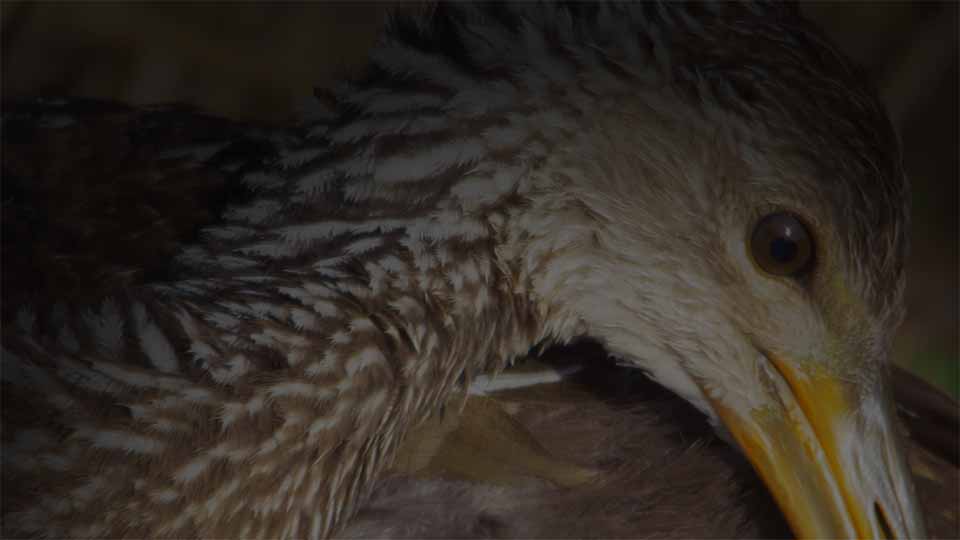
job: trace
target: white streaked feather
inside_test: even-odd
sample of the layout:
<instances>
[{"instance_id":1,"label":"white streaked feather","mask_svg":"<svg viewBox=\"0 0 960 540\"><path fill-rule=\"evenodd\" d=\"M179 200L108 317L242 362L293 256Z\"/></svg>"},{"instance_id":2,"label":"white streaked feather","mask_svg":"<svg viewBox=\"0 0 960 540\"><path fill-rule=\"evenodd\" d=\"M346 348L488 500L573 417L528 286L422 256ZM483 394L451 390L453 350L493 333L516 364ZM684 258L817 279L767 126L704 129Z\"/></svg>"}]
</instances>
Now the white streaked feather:
<instances>
[{"instance_id":1,"label":"white streaked feather","mask_svg":"<svg viewBox=\"0 0 960 540\"><path fill-rule=\"evenodd\" d=\"M314 194L324 192L330 189L332 185L340 176L340 172L334 169L328 168L323 168L308 173L296 180L296 188L297 192L305 194Z\"/></svg>"},{"instance_id":2,"label":"white streaked feather","mask_svg":"<svg viewBox=\"0 0 960 540\"><path fill-rule=\"evenodd\" d=\"M455 212L444 211L435 213L428 219L422 219L411 223L407 230L410 238L434 241L445 241L451 238L460 238L466 241L478 240L488 236L489 231L483 221ZM433 264L418 265L421 269L434 268Z\"/></svg>"},{"instance_id":3,"label":"white streaked feather","mask_svg":"<svg viewBox=\"0 0 960 540\"><path fill-rule=\"evenodd\" d=\"M344 247L343 250L346 254L358 256L383 246L384 242L383 238L379 236L368 236L354 241Z\"/></svg>"},{"instance_id":4,"label":"white streaked feather","mask_svg":"<svg viewBox=\"0 0 960 540\"><path fill-rule=\"evenodd\" d=\"M174 473L173 478L178 484L187 484L197 479L202 473L206 471L210 464L211 458L205 454L197 457L192 460L185 465L181 467Z\"/></svg>"},{"instance_id":5,"label":"white streaked feather","mask_svg":"<svg viewBox=\"0 0 960 540\"><path fill-rule=\"evenodd\" d=\"M341 310L337 305L330 301L326 300L318 300L311 305L315 313L322 317L336 317L341 314Z\"/></svg>"},{"instance_id":6,"label":"white streaked feather","mask_svg":"<svg viewBox=\"0 0 960 540\"><path fill-rule=\"evenodd\" d=\"M353 355L348 359L344 367L348 379L352 377L358 372L368 367L373 366L386 364L386 359L383 354L379 349L372 347L367 347Z\"/></svg>"},{"instance_id":7,"label":"white streaked feather","mask_svg":"<svg viewBox=\"0 0 960 540\"><path fill-rule=\"evenodd\" d=\"M481 138L456 139L450 142L430 145L425 149L413 154L394 155L380 160L372 175L377 182L388 184L422 181L453 167L460 166L475 162L486 155L486 149Z\"/></svg>"},{"instance_id":8,"label":"white streaked feather","mask_svg":"<svg viewBox=\"0 0 960 540\"><path fill-rule=\"evenodd\" d=\"M163 488L152 491L148 495L153 502L160 504L168 504L176 501L180 494L176 490L169 488Z\"/></svg>"},{"instance_id":9,"label":"white streaked feather","mask_svg":"<svg viewBox=\"0 0 960 540\"><path fill-rule=\"evenodd\" d=\"M209 370L210 375L218 382L222 384L230 384L237 381L251 371L252 366L248 358L242 354L237 354L228 359L224 364L225 368L214 368Z\"/></svg>"},{"instance_id":10,"label":"white streaked feather","mask_svg":"<svg viewBox=\"0 0 960 540\"><path fill-rule=\"evenodd\" d=\"M442 132L450 128L450 119L446 116L428 113L411 117L407 116L397 117L378 117L361 119L350 123L330 134L331 141L339 143L353 143L365 137L371 137L392 134L416 135Z\"/></svg>"},{"instance_id":11,"label":"white streaked feather","mask_svg":"<svg viewBox=\"0 0 960 540\"><path fill-rule=\"evenodd\" d=\"M289 317L295 328L299 330L316 330L319 326L319 320L316 315L303 309L291 308L290 311Z\"/></svg>"},{"instance_id":12,"label":"white streaked feather","mask_svg":"<svg viewBox=\"0 0 960 540\"><path fill-rule=\"evenodd\" d=\"M284 168L292 168L314 160L326 152L325 148L308 147L310 148L302 148L287 152L280 158L280 166Z\"/></svg>"},{"instance_id":13,"label":"white streaked feather","mask_svg":"<svg viewBox=\"0 0 960 540\"><path fill-rule=\"evenodd\" d=\"M408 265L404 261L393 255L387 255L376 262L386 271L397 274L408 271Z\"/></svg>"},{"instance_id":14,"label":"white streaked feather","mask_svg":"<svg viewBox=\"0 0 960 540\"><path fill-rule=\"evenodd\" d=\"M136 302L133 307L132 312L141 349L155 368L162 372L171 373L179 371L179 359L172 344L164 333L154 322L150 320L144 305Z\"/></svg>"},{"instance_id":15,"label":"white streaked feather","mask_svg":"<svg viewBox=\"0 0 960 540\"><path fill-rule=\"evenodd\" d=\"M491 174L485 174L481 173L468 175L456 182L451 188L451 194L463 201L464 206L468 204L472 207L494 204L503 197L513 192L524 169L517 167L498 168Z\"/></svg>"},{"instance_id":16,"label":"white streaked feather","mask_svg":"<svg viewBox=\"0 0 960 540\"><path fill-rule=\"evenodd\" d=\"M328 388L324 388L308 382L290 381L275 384L269 387L267 391L271 398L290 397L302 397L323 400L334 397L336 393Z\"/></svg>"},{"instance_id":17,"label":"white streaked feather","mask_svg":"<svg viewBox=\"0 0 960 540\"><path fill-rule=\"evenodd\" d=\"M374 219L362 222L340 221L328 221L283 227L277 230L285 240L289 242L307 243L314 241L327 239L343 234L356 235L380 232L386 233L403 227L408 223L404 220L396 219Z\"/></svg>"},{"instance_id":18,"label":"white streaked feather","mask_svg":"<svg viewBox=\"0 0 960 540\"><path fill-rule=\"evenodd\" d=\"M255 225L260 224L276 216L279 212L283 210L284 206L280 201L269 199L259 199L249 204L231 208L224 213L224 218L233 221L239 221Z\"/></svg>"},{"instance_id":19,"label":"white streaked feather","mask_svg":"<svg viewBox=\"0 0 960 540\"><path fill-rule=\"evenodd\" d=\"M159 440L129 432L110 430L99 430L88 427L81 427L75 431L76 436L89 440L94 448L114 450L122 450L128 453L146 455L155 455L163 452L165 445Z\"/></svg>"},{"instance_id":20,"label":"white streaked feather","mask_svg":"<svg viewBox=\"0 0 960 540\"><path fill-rule=\"evenodd\" d=\"M425 77L432 82L449 89L465 89L476 85L478 81L463 72L444 57L425 53L412 48L398 41L394 41L387 47L377 47L371 52L370 60L390 73L401 76L412 73Z\"/></svg>"},{"instance_id":21,"label":"white streaked feather","mask_svg":"<svg viewBox=\"0 0 960 540\"><path fill-rule=\"evenodd\" d=\"M260 242L237 248L236 251L244 255L261 256L274 259L278 259L290 257L297 255L300 251L300 247L295 244L287 243L281 239L271 242Z\"/></svg>"},{"instance_id":22,"label":"white streaked feather","mask_svg":"<svg viewBox=\"0 0 960 540\"><path fill-rule=\"evenodd\" d=\"M341 369L338 362L338 356L329 350L324 353L323 358L318 361L313 362L305 368L305 373L309 376L314 377L319 376L323 376L337 373Z\"/></svg>"},{"instance_id":23,"label":"white streaked feather","mask_svg":"<svg viewBox=\"0 0 960 540\"><path fill-rule=\"evenodd\" d=\"M251 416L260 412L263 408L265 404L263 398L259 396L254 396L249 402L226 402L221 405L219 417L221 422L221 426L224 430L231 425L242 416Z\"/></svg>"},{"instance_id":24,"label":"white streaked feather","mask_svg":"<svg viewBox=\"0 0 960 540\"><path fill-rule=\"evenodd\" d=\"M561 368L546 369L533 372L513 373L501 373L494 375L488 375L484 374L476 376L471 382L467 392L472 395L483 395L505 390L521 388L558 382L580 371L583 366L579 365L574 365Z\"/></svg>"}]
</instances>

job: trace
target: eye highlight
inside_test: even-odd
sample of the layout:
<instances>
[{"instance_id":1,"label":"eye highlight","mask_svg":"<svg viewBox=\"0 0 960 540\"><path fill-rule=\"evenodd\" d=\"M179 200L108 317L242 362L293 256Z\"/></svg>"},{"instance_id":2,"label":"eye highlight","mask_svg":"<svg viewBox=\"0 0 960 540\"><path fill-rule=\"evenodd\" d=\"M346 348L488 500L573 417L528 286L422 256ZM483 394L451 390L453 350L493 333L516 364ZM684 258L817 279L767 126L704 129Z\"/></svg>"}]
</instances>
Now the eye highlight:
<instances>
[{"instance_id":1,"label":"eye highlight","mask_svg":"<svg viewBox=\"0 0 960 540\"><path fill-rule=\"evenodd\" d=\"M812 271L814 256L813 239L808 229L800 219L788 212L780 212L766 215L756 223L750 238L750 251L757 266L766 273L777 276L800 277Z\"/></svg>"}]
</instances>

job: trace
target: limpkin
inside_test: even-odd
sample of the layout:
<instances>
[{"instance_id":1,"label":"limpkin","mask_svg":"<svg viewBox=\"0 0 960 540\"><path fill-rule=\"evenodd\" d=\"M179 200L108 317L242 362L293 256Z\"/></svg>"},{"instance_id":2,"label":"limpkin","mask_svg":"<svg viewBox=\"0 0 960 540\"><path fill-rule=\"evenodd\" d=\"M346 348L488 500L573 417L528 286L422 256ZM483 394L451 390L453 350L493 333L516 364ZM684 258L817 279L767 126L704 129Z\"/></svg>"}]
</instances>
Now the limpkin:
<instances>
[{"instance_id":1,"label":"limpkin","mask_svg":"<svg viewBox=\"0 0 960 540\"><path fill-rule=\"evenodd\" d=\"M746 454L799 536L923 537L924 527L895 426L887 372L891 337L901 317L907 193L895 136L876 97L853 67L788 5L708 4L439 4L392 20L364 73L323 94L324 112L293 130L246 130L206 138L189 129L174 132L176 147L153 155L158 166L143 183L175 198L167 182L189 184L219 173L229 185L180 204L179 212L222 206L222 213L183 246L152 245L149 234L126 238L126 247L145 253L170 249L170 258L124 274L103 261L126 263L125 255L103 245L69 259L112 270L107 297L85 281L57 296L45 280L19 272L4 287L25 299L5 305L3 374L4 536L324 537L341 531L404 446L431 422L464 409L468 389L534 348L592 338L623 365L643 371L705 415L718 433ZM148 112L117 140L121 159L101 166L108 177L142 165L138 136L156 129ZM150 233L171 226L167 216L143 214L114 196L107 217L124 215ZM31 111L4 117L4 144L30 137ZM83 244L84 224L65 222L66 238ZM48 124L69 129L70 116L41 115ZM98 104L102 118L128 114L115 106Z\"/></svg>"}]
</instances>

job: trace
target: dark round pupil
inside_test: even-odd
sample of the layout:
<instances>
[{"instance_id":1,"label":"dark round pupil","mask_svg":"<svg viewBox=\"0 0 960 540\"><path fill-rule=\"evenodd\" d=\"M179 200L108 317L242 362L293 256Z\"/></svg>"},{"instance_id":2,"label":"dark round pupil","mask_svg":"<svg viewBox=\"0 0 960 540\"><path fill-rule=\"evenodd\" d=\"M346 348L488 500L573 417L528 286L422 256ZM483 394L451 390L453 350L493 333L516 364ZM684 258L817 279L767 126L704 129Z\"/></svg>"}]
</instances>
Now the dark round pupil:
<instances>
[{"instance_id":1,"label":"dark round pupil","mask_svg":"<svg viewBox=\"0 0 960 540\"><path fill-rule=\"evenodd\" d=\"M796 256L798 249L797 243L788 238L780 237L774 239L770 245L770 254L771 258L780 263L787 263L792 261Z\"/></svg>"}]
</instances>

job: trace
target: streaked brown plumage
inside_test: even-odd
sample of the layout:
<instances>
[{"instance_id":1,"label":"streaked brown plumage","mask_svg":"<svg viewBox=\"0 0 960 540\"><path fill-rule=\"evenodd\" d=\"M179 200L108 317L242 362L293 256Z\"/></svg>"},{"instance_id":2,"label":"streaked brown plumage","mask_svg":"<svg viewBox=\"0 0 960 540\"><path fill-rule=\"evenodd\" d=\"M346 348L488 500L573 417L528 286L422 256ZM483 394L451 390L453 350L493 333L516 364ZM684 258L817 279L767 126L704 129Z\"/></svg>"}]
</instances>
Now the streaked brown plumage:
<instances>
[{"instance_id":1,"label":"streaked brown plumage","mask_svg":"<svg viewBox=\"0 0 960 540\"><path fill-rule=\"evenodd\" d=\"M221 221L179 252L164 280L128 288L92 305L61 304L49 310L15 306L16 329L4 333L5 486L12 487L15 502L4 509L4 532L53 536L324 536L340 528L363 500L409 430L445 406L478 374L499 369L534 345L591 335L732 429L750 424L745 413L791 386L802 403L779 401L784 413L804 407L805 379L784 374L798 366L842 388L835 404L851 407L856 423L823 440L829 453L841 443L878 440L878 445L855 445L867 469L829 472L873 514L807 515L818 531L912 534L922 531L884 396L882 369L900 310L905 189L892 131L876 101L841 57L784 7L745 4L725 6L442 7L395 24L374 55L370 75L335 91L333 115L296 133L264 136L269 148L226 164L216 161L229 141L167 156L235 172L251 198L228 206ZM820 267L800 296L797 286L756 275L738 249L746 224L781 206L803 214L818 235ZM749 454L764 443L748 432L733 432ZM782 484L770 479L773 492L783 499Z\"/></svg>"}]
</instances>

